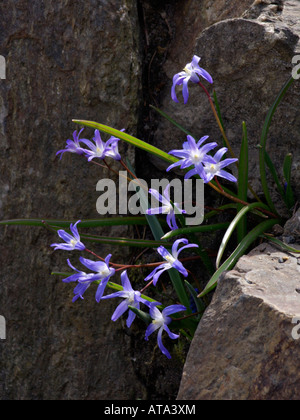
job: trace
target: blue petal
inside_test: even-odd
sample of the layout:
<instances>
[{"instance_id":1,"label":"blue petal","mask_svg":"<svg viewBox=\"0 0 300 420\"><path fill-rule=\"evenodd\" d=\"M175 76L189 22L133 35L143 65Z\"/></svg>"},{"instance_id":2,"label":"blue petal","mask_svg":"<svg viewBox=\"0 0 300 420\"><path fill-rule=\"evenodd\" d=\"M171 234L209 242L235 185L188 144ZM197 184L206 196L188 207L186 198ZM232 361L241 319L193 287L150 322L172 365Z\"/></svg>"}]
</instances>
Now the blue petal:
<instances>
[{"instance_id":1,"label":"blue petal","mask_svg":"<svg viewBox=\"0 0 300 420\"><path fill-rule=\"evenodd\" d=\"M162 342L162 337L163 327L161 327L158 332L157 340L158 344L159 347L162 353L169 359L171 359L171 356L167 349L164 346Z\"/></svg>"}]
</instances>

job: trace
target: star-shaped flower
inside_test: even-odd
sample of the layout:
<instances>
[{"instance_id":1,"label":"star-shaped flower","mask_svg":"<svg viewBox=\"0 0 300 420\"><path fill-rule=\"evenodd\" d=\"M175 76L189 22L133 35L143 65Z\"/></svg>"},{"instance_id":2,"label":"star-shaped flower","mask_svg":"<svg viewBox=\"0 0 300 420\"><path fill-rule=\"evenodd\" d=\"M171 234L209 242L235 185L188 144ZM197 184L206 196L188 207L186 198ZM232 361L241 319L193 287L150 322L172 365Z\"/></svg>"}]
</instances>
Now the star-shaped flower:
<instances>
[{"instance_id":1,"label":"star-shaped flower","mask_svg":"<svg viewBox=\"0 0 300 420\"><path fill-rule=\"evenodd\" d=\"M106 142L102 141L101 136L99 130L95 130L95 134L93 139L95 143L89 140L81 140L85 145L89 147L90 150L86 149L84 150L85 154L89 161L95 158L104 159L107 157L110 157L116 160L122 160L118 150L118 145L119 139L113 136ZM120 130L123 131L125 130Z\"/></svg>"},{"instance_id":2,"label":"star-shaped flower","mask_svg":"<svg viewBox=\"0 0 300 420\"><path fill-rule=\"evenodd\" d=\"M177 162L169 166L166 171L168 171L179 165L181 169L186 169L194 165L194 168L189 171L185 174L185 179L187 179L194 175L198 174L201 178L205 178L204 165L205 163L209 164L211 163L215 163L214 159L207 154L218 145L216 142L208 143L206 145L202 146L205 141L210 137L208 136L203 136L196 144L196 140L190 135L187 135L187 141L183 145L183 150L172 150L168 153L182 159Z\"/></svg>"},{"instance_id":3,"label":"star-shaped flower","mask_svg":"<svg viewBox=\"0 0 300 420\"><path fill-rule=\"evenodd\" d=\"M165 259L166 263L163 263L154 269L145 279L145 281L150 281L153 277L153 284L155 287L160 275L165 271L174 268L187 278L188 272L184 267L182 263L178 259L179 253L183 251L183 249L195 247L199 246L195 244L188 244L188 239L179 239L174 242L172 249L172 254L168 251L163 246L157 247L157 252ZM185 244L178 251L178 248L180 243Z\"/></svg>"},{"instance_id":4,"label":"star-shaped flower","mask_svg":"<svg viewBox=\"0 0 300 420\"><path fill-rule=\"evenodd\" d=\"M109 261L112 255L110 254L106 257L104 262L100 261L94 261L81 257L80 258L80 262L92 271L97 272L93 276L93 281L100 281L96 294L96 301L99 303L103 295L106 286L111 276L115 275L115 269L109 266ZM85 281L79 280L80 283L84 283ZM90 281L92 280L92 276L89 280Z\"/></svg>"},{"instance_id":5,"label":"star-shaped flower","mask_svg":"<svg viewBox=\"0 0 300 420\"><path fill-rule=\"evenodd\" d=\"M205 164L204 169L205 176L203 178L204 182L207 183L211 181L215 176L221 177L228 180L229 181L233 182L237 182L237 179L231 174L223 170L223 168L224 168L231 164L236 162L238 159L234 158L230 158L222 160L221 160L223 156L228 150L225 146L224 148L222 148L217 152L213 158L214 161L209 163Z\"/></svg>"},{"instance_id":6,"label":"star-shaped flower","mask_svg":"<svg viewBox=\"0 0 300 420\"><path fill-rule=\"evenodd\" d=\"M78 220L73 226L72 222L70 225L70 229L73 235L73 236L61 229L57 231L58 235L66 242L64 243L55 243L50 246L55 247L54 250L60 249L63 250L71 251L76 250L85 250L86 248L84 244L80 241L80 236L78 232L77 225L82 220Z\"/></svg>"},{"instance_id":7,"label":"star-shaped flower","mask_svg":"<svg viewBox=\"0 0 300 420\"><path fill-rule=\"evenodd\" d=\"M144 303L147 301L141 297L141 293L139 291L135 291L132 287L126 271L121 273L121 279L123 290L111 294L106 296L102 297L102 300L107 299L119 297L124 299L118 306L112 316L112 321L116 321L118 319L129 309L128 316L126 324L129 329L135 318L136 314L128 308L131 306L137 309L140 309L140 303Z\"/></svg>"},{"instance_id":8,"label":"star-shaped flower","mask_svg":"<svg viewBox=\"0 0 300 420\"><path fill-rule=\"evenodd\" d=\"M171 96L174 101L178 103L179 102L176 95L175 87L179 85L184 86L182 91L184 100L184 104L186 104L188 100L189 95L188 88L188 82L190 81L194 83L199 83L200 79L199 76L203 78L209 82L209 83L213 83L213 80L209 73L198 65L200 58L196 55L193 56L192 62L187 64L183 71L177 74L173 78L173 83L171 91Z\"/></svg>"},{"instance_id":9,"label":"star-shaped flower","mask_svg":"<svg viewBox=\"0 0 300 420\"><path fill-rule=\"evenodd\" d=\"M180 209L180 204L176 203L172 204L170 201L170 184L168 184L163 193L163 197L157 190L151 189L150 188L149 193L154 196L157 200L163 204L163 207L151 208L146 211L147 215L167 214L167 223L172 231L178 228L176 221L176 214L186 214L185 210Z\"/></svg>"},{"instance_id":10,"label":"star-shaped flower","mask_svg":"<svg viewBox=\"0 0 300 420\"><path fill-rule=\"evenodd\" d=\"M181 311L186 311L186 307L182 305L171 305L163 309L162 312L156 307L157 303L153 303L149 305L150 309L150 315L152 319L151 324L147 328L145 335L145 340L148 340L150 335L155 331L158 330L158 334L157 339L158 345L163 354L171 360L171 356L169 352L164 346L162 342L162 335L163 331L166 331L168 335L171 339L176 339L180 336L171 332L168 326L173 320L168 316Z\"/></svg>"},{"instance_id":11,"label":"star-shaped flower","mask_svg":"<svg viewBox=\"0 0 300 420\"><path fill-rule=\"evenodd\" d=\"M86 139L79 139L81 132L85 129L81 129L78 134L77 131L74 131L73 134L73 140L68 139L66 142L67 144L66 148L61 150L56 153L56 155L61 155L60 158L61 159L64 153L67 152L75 153L80 155L84 154L85 150L80 146L80 141L86 141Z\"/></svg>"}]
</instances>

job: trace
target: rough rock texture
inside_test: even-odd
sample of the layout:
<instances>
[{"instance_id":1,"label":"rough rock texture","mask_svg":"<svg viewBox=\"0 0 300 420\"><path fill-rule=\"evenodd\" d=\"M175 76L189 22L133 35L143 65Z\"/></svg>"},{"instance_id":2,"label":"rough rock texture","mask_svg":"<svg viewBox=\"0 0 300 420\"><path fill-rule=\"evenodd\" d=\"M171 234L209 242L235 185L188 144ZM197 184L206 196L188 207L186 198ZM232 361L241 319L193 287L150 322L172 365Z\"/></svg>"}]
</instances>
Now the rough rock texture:
<instances>
[{"instance_id":1,"label":"rough rock texture","mask_svg":"<svg viewBox=\"0 0 300 420\"><path fill-rule=\"evenodd\" d=\"M217 400L300 400L300 341L293 339L299 337L297 325L292 323L300 320L300 268L297 254L286 254L267 244L262 244L246 256L241 258L236 267L221 278L212 302L202 318L189 352L179 392L178 399Z\"/></svg>"},{"instance_id":2,"label":"rough rock texture","mask_svg":"<svg viewBox=\"0 0 300 420\"><path fill-rule=\"evenodd\" d=\"M99 179L109 176L108 172L90 164L78 156L65 154L60 162L55 155L56 151L63 148L75 129L72 118L92 119L136 134L141 97L141 61L139 23L136 0L45 1L33 0L3 1L0 6L0 53L7 58L7 79L0 82L0 219L31 218L83 219L100 217L96 211L96 185ZM115 323L109 321L117 302L109 300L102 305L95 304L94 290L87 290L85 300L72 304L73 286L62 283L60 277L51 277L51 271L69 271L65 260L68 256L76 267L80 267L77 255L51 250L50 244L57 241L57 235L40 228L1 226L0 231L0 314L7 319L7 341L0 341L0 399L117 399L169 397L176 394L182 366L168 363L165 357L155 352L155 338L146 344L142 332L145 326L141 325L129 332L122 321ZM94 250L105 256L112 250L114 261L128 262L130 251L125 248L98 247ZM127 236L131 234L125 229L117 228L113 230L98 230L102 235ZM144 346L143 356L137 342ZM86 131L88 138L93 132ZM167 376L167 383L161 380Z\"/></svg>"},{"instance_id":3,"label":"rough rock texture","mask_svg":"<svg viewBox=\"0 0 300 420\"><path fill-rule=\"evenodd\" d=\"M191 61L192 55L196 54L202 57L201 64L215 79L212 87L205 83L211 93L215 88L219 102L226 133L235 152L238 156L242 135L242 121L247 123L250 152L250 180L257 192L261 192L258 161L258 148L262 127L269 108L273 103L281 88L291 75L292 67L292 57L299 52L300 23L299 25L300 7L298 0L289 1L272 1L248 2L238 2L239 6L230 8L224 13L227 3L233 4L233 2L224 2L224 7L217 8L220 2L196 2L191 2L194 16L203 16L190 21L189 16L190 7L186 5L186 14L182 13L185 22L178 36L182 33L182 41L170 47L170 55L164 66L169 80L162 94L163 99L161 108L198 138L204 135L210 135L210 139L222 145L222 139L206 97L199 87L191 83L189 87L190 97L187 105L183 105L182 96L178 87L179 104L173 102L170 97L171 81L174 74L182 70L186 63ZM288 94L275 115L268 139L268 149L281 177L283 159L287 153L292 152L294 156L293 173L293 185L299 195L299 138L300 118L298 110L300 102L299 95L300 86L297 82ZM181 146L185 138L183 133L171 126L169 122L162 120L157 129L154 139L154 144L162 146L167 151ZM189 31L193 31L194 37L189 37ZM185 36L193 40L189 43ZM273 189L273 198L277 198Z\"/></svg>"}]
</instances>

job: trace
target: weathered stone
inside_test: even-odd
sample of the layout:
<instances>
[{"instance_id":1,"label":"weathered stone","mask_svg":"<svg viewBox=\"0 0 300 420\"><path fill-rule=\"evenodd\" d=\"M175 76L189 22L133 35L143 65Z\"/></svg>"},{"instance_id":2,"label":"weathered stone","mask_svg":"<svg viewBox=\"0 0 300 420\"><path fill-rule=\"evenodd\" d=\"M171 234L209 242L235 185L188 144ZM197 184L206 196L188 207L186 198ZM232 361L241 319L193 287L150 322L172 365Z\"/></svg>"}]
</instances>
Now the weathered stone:
<instances>
[{"instance_id":1,"label":"weathered stone","mask_svg":"<svg viewBox=\"0 0 300 420\"><path fill-rule=\"evenodd\" d=\"M300 241L300 210L299 208L292 217L292 218L287 221L284 227L283 236L284 237L286 243L286 238L293 237L295 241L296 242Z\"/></svg>"},{"instance_id":2,"label":"weathered stone","mask_svg":"<svg viewBox=\"0 0 300 420\"><path fill-rule=\"evenodd\" d=\"M73 118L91 119L136 134L139 117L141 80L140 27L136 1L130 0L47 1L33 0L3 1L0 6L0 54L5 56L7 64L7 79L0 82L0 219L29 218L83 219L100 217L96 211L96 185L99 179L112 176L107 171L86 162L83 158L66 153L60 162L55 152L63 148L66 141L77 127L71 122ZM168 397L176 394L183 364L171 364L163 355L157 354L152 358L155 339L148 343L143 338L144 325L139 323L129 331L121 320L114 324L110 319L117 302L112 300L97 305L92 287L86 293L85 300L72 304L73 285L62 284L61 277L51 276L51 271L70 271L66 261L68 256L76 267L80 268L79 254L69 254L51 249L50 244L57 241L57 235L40 228L1 226L0 231L0 261L1 271L0 294L0 315L5 316L7 324L7 340L0 342L0 399L132 399ZM133 252L126 248L89 246L103 256L113 252L112 261L127 263ZM97 229L94 233L131 236L131 229ZM134 162L133 152L122 143L121 151ZM170 379L164 383L161 379L161 372ZM90 138L93 132L86 129L86 136ZM143 345L143 353L136 343Z\"/></svg>"},{"instance_id":3,"label":"weathered stone","mask_svg":"<svg viewBox=\"0 0 300 420\"><path fill-rule=\"evenodd\" d=\"M200 400L298 400L300 396L300 352L299 329L296 324L300 319L300 269L297 263L297 255L286 254L267 244L262 244L246 256L242 257L234 269L222 276L210 306L206 311L199 325L188 355L179 392L178 399L189 400L195 399ZM281 257L285 263L278 262Z\"/></svg>"},{"instance_id":4,"label":"weathered stone","mask_svg":"<svg viewBox=\"0 0 300 420\"><path fill-rule=\"evenodd\" d=\"M161 108L198 138L204 135L209 135L211 140L223 145L223 141L205 94L197 85L189 84L190 97L187 105L183 105L179 87L178 94L180 105L171 101L170 92L173 75L181 70L194 53L202 57L200 65L208 71L214 79L213 87L207 86L211 94L215 88L219 102L226 133L236 155L238 156L242 137L242 122L245 121L248 129L249 149L249 167L250 181L257 193L262 193L259 171L259 151L257 147L259 143L263 124L269 109L283 85L291 77L293 56L299 52L299 39L300 31L299 18L300 6L298 0L256 4L250 9L257 11L254 19L237 17L222 20L222 13L213 25L203 27L203 23L198 21L193 28L194 35L190 44L186 42L176 49L176 54L171 55L165 66L169 81L165 88ZM293 189L299 194L299 176L298 163L300 158L298 145L299 139L300 117L298 111L300 103L299 94L300 85L296 82L276 112L269 133L267 149L283 183L282 166L286 154L291 152L294 156L292 178ZM154 143L167 151L180 147L185 139L184 134L162 119L155 134ZM271 190L273 199L278 201L275 185L271 181ZM248 4L244 4L246 12Z\"/></svg>"}]
</instances>

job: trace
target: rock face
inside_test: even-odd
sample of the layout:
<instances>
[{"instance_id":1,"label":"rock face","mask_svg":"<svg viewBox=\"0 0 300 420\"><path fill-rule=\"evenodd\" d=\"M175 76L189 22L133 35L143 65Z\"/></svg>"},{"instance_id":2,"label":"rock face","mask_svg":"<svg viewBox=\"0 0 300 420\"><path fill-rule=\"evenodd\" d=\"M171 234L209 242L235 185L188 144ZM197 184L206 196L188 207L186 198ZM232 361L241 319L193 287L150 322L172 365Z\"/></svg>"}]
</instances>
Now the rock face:
<instances>
[{"instance_id":1,"label":"rock face","mask_svg":"<svg viewBox=\"0 0 300 420\"><path fill-rule=\"evenodd\" d=\"M185 22L181 42L170 48L170 55L164 67L169 79L162 96L164 100L160 108L198 138L208 134L211 140L223 144L219 130L205 95L199 87L190 83L190 95L188 104L184 106L179 87L177 92L181 104L174 103L170 97L171 81L174 74L182 70L186 63L190 62L194 53L201 57L200 65L210 73L214 80L213 86L207 86L211 94L215 88L220 106L226 134L238 157L242 135L242 122L245 121L248 129L250 164L249 170L250 181L257 193L261 193L258 148L263 124L269 109L283 85L291 77L293 56L300 51L299 37L300 33L299 17L300 7L298 0L289 1L268 1L252 2L238 2L238 8L219 8L214 4L222 2L198 2L198 13L194 12L194 16L203 16L190 21L183 12ZM299 195L299 150L298 146L299 137L300 119L298 111L300 84L296 82L276 112L268 138L268 151L282 179L282 164L286 154L292 152L294 157L293 170L293 186ZM185 135L163 119L157 129L154 140L155 144L162 146L167 151L180 147L185 139ZM186 37L191 29L194 35L188 43ZM272 186L273 199L278 198ZM195 2L190 2L196 7Z\"/></svg>"},{"instance_id":2,"label":"rock face","mask_svg":"<svg viewBox=\"0 0 300 420\"><path fill-rule=\"evenodd\" d=\"M6 80L0 80L0 219L31 218L81 219L98 217L96 210L96 184L99 179L110 176L107 170L87 164L81 157L65 154L60 162L55 155L76 128L71 120L77 118L95 120L127 131L134 135L140 130L148 134L153 125L157 128L154 137L144 138L167 151L179 147L185 139L181 133L144 111L144 98L164 99L160 107L197 136L209 134L213 140L222 141L204 97L194 85L190 90L190 102L186 107L172 103L170 98L171 78L189 61L194 53L202 56L202 64L213 76L227 134L237 154L242 133L241 124L244 119L248 126L251 160L250 164L251 182L259 190L256 146L259 140L259 132L268 109L278 91L291 72L291 58L299 49L299 0L282 1L222 0L187 1L131 0L67 0L63 2L31 0L8 0L0 5L0 55L6 58ZM51 278L51 271L67 270L65 253L53 252L48 246L58 238L42 228L0 227L0 315L5 317L7 329L6 341L0 341L0 399L158 399L171 398L176 395L182 368L182 353L170 363L153 349L153 341L141 351L140 342L144 338L139 327L128 332L122 323L111 324L110 318L115 304L96 305L93 293L88 291L84 301L71 305L73 287L62 284L60 278ZM295 154L294 167L294 186L299 189L299 112L299 87L295 86L278 111L270 135L270 154L279 168L285 154L291 151ZM128 262L130 250L99 247L98 252L102 254L113 252L115 262ZM103 235L128 236L132 231L116 228L94 232ZM142 159L141 170L153 174L153 168L146 157ZM134 162L134 151L122 144L122 152ZM146 86L147 94L143 97L141 92ZM86 136L91 138L92 132L85 130ZM79 262L75 255L73 265Z\"/></svg>"},{"instance_id":3,"label":"rock face","mask_svg":"<svg viewBox=\"0 0 300 420\"><path fill-rule=\"evenodd\" d=\"M130 0L47 1L31 0L1 2L0 43L1 55L5 56L7 65L6 80L0 80L0 219L29 218L53 218L74 220L100 217L96 211L96 185L99 179L109 177L108 171L91 165L77 155L65 154L60 162L55 152L65 147L65 142L77 127L72 122L73 118L91 119L136 134L139 116L141 80L140 26L136 1ZM117 303L108 301L103 305L96 305L93 291L87 293L84 300L72 304L73 286L61 283L61 277L51 276L51 271L70 271L65 261L68 256L76 267L80 267L77 255L52 250L50 244L57 241L57 235L40 228L1 226L0 231L0 315L5 317L7 330L6 341L0 340L0 399L99 399L156 398L154 394L167 398L176 394L183 364L165 365L164 356L158 355L151 366L144 360L152 360L153 342L147 345L141 332L143 325L128 332L122 322L114 323L109 321ZM97 247L93 250L105 256L112 251L114 261L128 262L130 251L126 248ZM113 231L105 229L95 232L102 235L129 236L131 232L120 228ZM135 343L145 344L143 355ZM169 377L166 384L160 380L161 375ZM86 130L86 137L91 138L93 132ZM134 162L134 154L130 152L129 156ZM136 334L140 334L137 340L132 339Z\"/></svg>"},{"instance_id":4,"label":"rock face","mask_svg":"<svg viewBox=\"0 0 300 420\"><path fill-rule=\"evenodd\" d=\"M221 278L211 304L200 323L188 355L179 392L178 399L190 400L194 399L201 400L298 400L300 396L300 343L299 339L300 303L300 269L298 256L284 253L267 244L262 244L247 256L241 258L236 267Z\"/></svg>"}]
</instances>

